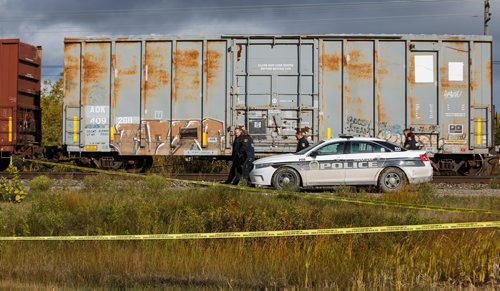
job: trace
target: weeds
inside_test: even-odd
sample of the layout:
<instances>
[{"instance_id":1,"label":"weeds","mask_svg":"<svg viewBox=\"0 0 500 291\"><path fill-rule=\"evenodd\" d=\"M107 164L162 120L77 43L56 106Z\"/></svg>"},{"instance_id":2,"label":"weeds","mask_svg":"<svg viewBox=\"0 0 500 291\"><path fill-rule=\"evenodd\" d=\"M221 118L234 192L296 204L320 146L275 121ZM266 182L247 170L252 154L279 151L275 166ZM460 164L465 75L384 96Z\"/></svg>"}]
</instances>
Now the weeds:
<instances>
[{"instance_id":1,"label":"weeds","mask_svg":"<svg viewBox=\"0 0 500 291\"><path fill-rule=\"evenodd\" d=\"M52 185L52 181L46 176L44 175L40 175L31 180L29 183L30 190L36 193L44 192L48 190L49 190Z\"/></svg>"},{"instance_id":2,"label":"weeds","mask_svg":"<svg viewBox=\"0 0 500 291\"><path fill-rule=\"evenodd\" d=\"M499 178L495 178L490 180L489 185L491 189L500 189L500 180Z\"/></svg>"},{"instance_id":3,"label":"weeds","mask_svg":"<svg viewBox=\"0 0 500 291\"><path fill-rule=\"evenodd\" d=\"M24 186L22 182L19 177L19 170L11 163L6 170L8 176L0 178L0 201L21 202L25 197L28 193L24 190Z\"/></svg>"},{"instance_id":4,"label":"weeds","mask_svg":"<svg viewBox=\"0 0 500 291\"><path fill-rule=\"evenodd\" d=\"M117 242L0 242L0 282L21 282L28 285L35 283L73 288L92 288L96 286L112 288L161 288L174 287L187 288L195 286L218 288L305 288L426 289L447 284L454 286L465 284L488 287L498 283L500 276L500 237L497 229L305 237L217 240ZM314 199L303 199L287 195L272 196L218 188L173 188L159 176L151 176L144 180L108 180L87 177L82 190L53 190L37 186L39 193L30 197L30 203L16 204L0 203L0 236L46 235L140 234L159 233L214 232L322 228L494 220L489 214L454 214L446 217L441 213L407 210L350 204ZM500 206L499 197L476 197L462 201L457 198L435 196L431 185L422 185L396 193L382 196L382 199L407 203L438 203L452 205L467 203L492 208Z\"/></svg>"}]
</instances>

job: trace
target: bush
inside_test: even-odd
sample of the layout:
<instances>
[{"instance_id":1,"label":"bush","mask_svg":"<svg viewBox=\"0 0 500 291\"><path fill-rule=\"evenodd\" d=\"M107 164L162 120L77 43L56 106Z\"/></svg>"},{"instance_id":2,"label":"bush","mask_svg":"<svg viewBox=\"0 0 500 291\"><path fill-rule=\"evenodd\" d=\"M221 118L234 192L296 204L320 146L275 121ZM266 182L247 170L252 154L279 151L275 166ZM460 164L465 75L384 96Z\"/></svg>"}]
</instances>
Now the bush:
<instances>
[{"instance_id":1,"label":"bush","mask_svg":"<svg viewBox=\"0 0 500 291\"><path fill-rule=\"evenodd\" d=\"M144 180L145 188L149 193L153 194L157 194L162 192L167 188L169 187L169 182L164 178L158 175L147 175Z\"/></svg>"},{"instance_id":2,"label":"bush","mask_svg":"<svg viewBox=\"0 0 500 291\"><path fill-rule=\"evenodd\" d=\"M496 178L495 179L491 179L489 185L491 189L500 189L500 179Z\"/></svg>"},{"instance_id":3,"label":"bush","mask_svg":"<svg viewBox=\"0 0 500 291\"><path fill-rule=\"evenodd\" d=\"M38 193L47 191L51 188L52 184L52 182L47 176L43 175L42 175L34 178L29 184L30 190Z\"/></svg>"},{"instance_id":4,"label":"bush","mask_svg":"<svg viewBox=\"0 0 500 291\"><path fill-rule=\"evenodd\" d=\"M21 202L28 193L24 190L24 186L22 182L19 178L19 172L17 168L11 163L6 171L8 175L0 179L0 199L4 201L17 202Z\"/></svg>"}]
</instances>

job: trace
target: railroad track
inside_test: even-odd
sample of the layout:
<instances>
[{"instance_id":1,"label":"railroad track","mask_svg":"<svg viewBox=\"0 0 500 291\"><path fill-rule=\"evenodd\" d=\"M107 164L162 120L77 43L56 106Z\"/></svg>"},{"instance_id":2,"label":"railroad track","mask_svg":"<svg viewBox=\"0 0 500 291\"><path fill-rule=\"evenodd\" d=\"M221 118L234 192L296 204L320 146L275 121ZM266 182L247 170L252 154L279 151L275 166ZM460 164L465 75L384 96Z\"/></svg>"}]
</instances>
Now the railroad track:
<instances>
[{"instance_id":1,"label":"railroad track","mask_svg":"<svg viewBox=\"0 0 500 291\"><path fill-rule=\"evenodd\" d=\"M86 176L105 175L107 174L88 172L20 172L19 175L20 179L26 180L30 180L38 176L44 175L52 179L68 179L83 180ZM173 174L166 177L170 178L184 180L209 181L221 181L226 179L228 174L213 174L191 173L186 173L184 174ZM0 177L6 177L9 175L4 172L0 172ZM145 174L137 174L140 175L147 175Z\"/></svg>"},{"instance_id":2,"label":"railroad track","mask_svg":"<svg viewBox=\"0 0 500 291\"><path fill-rule=\"evenodd\" d=\"M437 183L458 184L485 184L489 183L492 179L500 179L500 177L496 176L433 176L433 183Z\"/></svg>"},{"instance_id":3,"label":"railroad track","mask_svg":"<svg viewBox=\"0 0 500 291\"><path fill-rule=\"evenodd\" d=\"M19 174L21 179L30 180L40 175L44 175L52 179L70 179L81 180L88 176L104 175L100 173L86 172L20 172ZM464 183L467 184L483 184L488 183L493 179L500 179L498 176L433 176L433 183L460 184ZM167 177L182 180L188 180L205 181L216 182L225 180L228 174L225 173L217 174L189 173L184 173L180 174L173 174ZM4 177L8 175L4 172L0 172L0 177Z\"/></svg>"}]
</instances>

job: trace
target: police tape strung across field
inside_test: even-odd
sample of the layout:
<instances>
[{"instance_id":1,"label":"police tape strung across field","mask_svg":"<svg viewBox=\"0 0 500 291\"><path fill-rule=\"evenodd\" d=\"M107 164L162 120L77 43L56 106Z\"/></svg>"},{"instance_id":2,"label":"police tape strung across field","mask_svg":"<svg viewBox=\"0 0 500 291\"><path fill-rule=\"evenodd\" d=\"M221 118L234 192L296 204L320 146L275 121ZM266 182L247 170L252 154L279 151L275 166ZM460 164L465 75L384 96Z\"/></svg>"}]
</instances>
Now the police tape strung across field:
<instances>
[{"instance_id":1,"label":"police tape strung across field","mask_svg":"<svg viewBox=\"0 0 500 291\"><path fill-rule=\"evenodd\" d=\"M281 195L288 195L297 197L310 199L311 198L339 202L359 204L409 209L448 212L473 213L494 214L500 214L500 210L479 209L450 207L431 205L423 205L395 202L374 200L358 198L339 197L322 194L300 193L289 191L246 187L209 182L188 180L164 177L167 181L179 182L197 185L227 188L238 190L243 190L251 192ZM58 166L66 168L93 172L127 177L144 178L145 175L130 173L83 167L65 164L61 164L50 162L27 159L24 159L24 161L54 166Z\"/></svg>"},{"instance_id":2,"label":"police tape strung across field","mask_svg":"<svg viewBox=\"0 0 500 291\"><path fill-rule=\"evenodd\" d=\"M79 236L36 236L14 237L0 237L0 241L120 241L143 240L183 240L206 239L257 238L282 237L312 236L329 235L363 234L378 233L410 232L421 231L450 230L467 229L492 228L496 228L500 227L500 221L491 221L487 222L475 222L455 223L433 224L411 225L382 226L368 227L333 228L325 229L293 230L265 231L239 232L194 233L170 234L154 234L132 235L101 235Z\"/></svg>"}]
</instances>

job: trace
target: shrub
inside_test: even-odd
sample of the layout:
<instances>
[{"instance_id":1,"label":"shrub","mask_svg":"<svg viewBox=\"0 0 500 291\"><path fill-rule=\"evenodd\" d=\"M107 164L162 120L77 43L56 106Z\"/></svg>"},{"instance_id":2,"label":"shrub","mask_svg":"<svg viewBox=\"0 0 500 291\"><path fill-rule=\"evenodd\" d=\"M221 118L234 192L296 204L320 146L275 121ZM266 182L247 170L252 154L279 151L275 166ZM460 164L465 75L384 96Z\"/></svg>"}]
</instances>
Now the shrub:
<instances>
[{"instance_id":1,"label":"shrub","mask_svg":"<svg viewBox=\"0 0 500 291\"><path fill-rule=\"evenodd\" d=\"M29 184L30 190L34 192L44 192L48 190L49 190L52 185L52 181L46 176L45 175L41 175L34 178Z\"/></svg>"},{"instance_id":2,"label":"shrub","mask_svg":"<svg viewBox=\"0 0 500 291\"><path fill-rule=\"evenodd\" d=\"M491 189L500 189L500 179L496 178L495 179L491 179L489 185Z\"/></svg>"},{"instance_id":3,"label":"shrub","mask_svg":"<svg viewBox=\"0 0 500 291\"><path fill-rule=\"evenodd\" d=\"M2 177L0 180L0 199L4 201L21 202L28 193L24 190L24 186L22 182L19 177L19 171L14 165L10 164L6 171L7 173L7 177Z\"/></svg>"}]
</instances>

